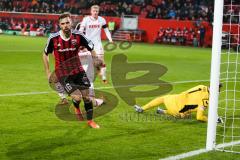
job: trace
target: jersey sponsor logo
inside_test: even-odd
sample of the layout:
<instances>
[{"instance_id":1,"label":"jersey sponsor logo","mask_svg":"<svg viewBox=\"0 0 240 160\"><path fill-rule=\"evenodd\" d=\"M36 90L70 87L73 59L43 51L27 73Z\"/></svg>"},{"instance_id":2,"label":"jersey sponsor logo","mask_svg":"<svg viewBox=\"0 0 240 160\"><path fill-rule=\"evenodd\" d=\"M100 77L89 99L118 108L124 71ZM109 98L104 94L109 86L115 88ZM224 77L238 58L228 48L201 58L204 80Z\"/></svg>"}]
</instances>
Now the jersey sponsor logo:
<instances>
[{"instance_id":1,"label":"jersey sponsor logo","mask_svg":"<svg viewBox=\"0 0 240 160\"><path fill-rule=\"evenodd\" d=\"M72 39L71 41L72 45L76 45L77 44L77 40L76 39Z\"/></svg>"},{"instance_id":2,"label":"jersey sponsor logo","mask_svg":"<svg viewBox=\"0 0 240 160\"><path fill-rule=\"evenodd\" d=\"M77 49L75 48L66 48L64 49L59 49L58 52L62 52L75 51Z\"/></svg>"},{"instance_id":3,"label":"jersey sponsor logo","mask_svg":"<svg viewBox=\"0 0 240 160\"><path fill-rule=\"evenodd\" d=\"M100 25L90 25L87 27L92 28L100 28Z\"/></svg>"}]
</instances>

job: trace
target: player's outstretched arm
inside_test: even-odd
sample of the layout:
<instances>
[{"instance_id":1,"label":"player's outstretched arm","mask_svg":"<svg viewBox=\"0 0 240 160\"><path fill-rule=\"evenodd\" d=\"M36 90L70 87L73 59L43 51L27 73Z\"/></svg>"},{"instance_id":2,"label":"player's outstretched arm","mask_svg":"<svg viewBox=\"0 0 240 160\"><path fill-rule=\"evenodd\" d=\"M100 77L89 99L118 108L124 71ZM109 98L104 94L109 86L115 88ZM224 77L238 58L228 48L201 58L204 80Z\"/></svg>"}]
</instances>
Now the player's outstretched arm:
<instances>
[{"instance_id":1,"label":"player's outstretched arm","mask_svg":"<svg viewBox=\"0 0 240 160\"><path fill-rule=\"evenodd\" d=\"M51 74L50 68L49 65L49 56L44 53L43 54L43 59L44 67L48 80L50 78Z\"/></svg>"},{"instance_id":2,"label":"player's outstretched arm","mask_svg":"<svg viewBox=\"0 0 240 160\"><path fill-rule=\"evenodd\" d=\"M112 36L111 38L111 34L108 28L106 28L108 27L104 28L104 31L110 43L113 43Z\"/></svg>"}]
</instances>

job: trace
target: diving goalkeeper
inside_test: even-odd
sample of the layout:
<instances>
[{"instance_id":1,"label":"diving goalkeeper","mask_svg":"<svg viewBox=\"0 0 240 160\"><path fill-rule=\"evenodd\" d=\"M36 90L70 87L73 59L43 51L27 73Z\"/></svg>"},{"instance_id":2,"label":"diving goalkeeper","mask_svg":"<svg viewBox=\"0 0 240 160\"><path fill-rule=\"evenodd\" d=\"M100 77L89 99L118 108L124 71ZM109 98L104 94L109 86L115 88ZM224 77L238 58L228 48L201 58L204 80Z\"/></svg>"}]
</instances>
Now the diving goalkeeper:
<instances>
[{"instance_id":1,"label":"diving goalkeeper","mask_svg":"<svg viewBox=\"0 0 240 160\"><path fill-rule=\"evenodd\" d=\"M166 95L161 97L159 97L151 101L142 107L135 105L134 107L136 111L137 112L141 113L151 108L164 104L166 108L166 110L164 110L160 108L157 109L157 113L160 114L167 114L171 115L175 117L179 117L183 118L189 115L193 112L196 112L196 119L200 121L207 122L207 116L204 115L204 111L208 108L209 98L209 88L206 86L202 85L198 85L198 86L192 88L179 94ZM218 122L222 124L222 119L218 117ZM220 83L219 88L222 87Z\"/></svg>"}]
</instances>

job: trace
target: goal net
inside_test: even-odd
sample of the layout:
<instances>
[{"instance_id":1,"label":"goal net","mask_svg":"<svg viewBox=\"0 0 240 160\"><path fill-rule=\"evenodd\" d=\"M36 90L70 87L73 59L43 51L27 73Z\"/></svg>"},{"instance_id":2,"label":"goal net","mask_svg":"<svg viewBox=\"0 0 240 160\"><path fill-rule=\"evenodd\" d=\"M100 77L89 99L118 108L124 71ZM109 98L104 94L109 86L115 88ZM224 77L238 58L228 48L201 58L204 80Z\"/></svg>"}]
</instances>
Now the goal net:
<instances>
[{"instance_id":1,"label":"goal net","mask_svg":"<svg viewBox=\"0 0 240 160\"><path fill-rule=\"evenodd\" d=\"M217 22L217 18L214 16L214 24L213 22L215 33L214 31L213 38L213 47L212 54L218 54L214 48L218 47L220 51L219 55L216 55L216 60L212 59L211 80L211 85L215 86L210 89L210 104L209 108L216 106L216 109L209 109L209 119L208 126L207 149L214 149L229 152L240 153L240 57L239 53L240 45L240 4L238 0L224 0L222 4L223 7L213 14L220 14L222 17L222 22ZM220 46L214 46L214 45L218 45L216 41L218 36L216 30L222 28L222 33L220 38L221 42ZM216 129L212 128L214 125L216 117L221 117L224 123L215 125ZM221 83L223 87L218 92L218 89L214 83ZM223 26L214 26L220 24ZM222 12L222 15L218 12ZM218 101L217 103L212 101ZM214 58L214 55L211 57ZM218 96L211 95L213 94ZM212 134L216 134L212 136Z\"/></svg>"}]
</instances>

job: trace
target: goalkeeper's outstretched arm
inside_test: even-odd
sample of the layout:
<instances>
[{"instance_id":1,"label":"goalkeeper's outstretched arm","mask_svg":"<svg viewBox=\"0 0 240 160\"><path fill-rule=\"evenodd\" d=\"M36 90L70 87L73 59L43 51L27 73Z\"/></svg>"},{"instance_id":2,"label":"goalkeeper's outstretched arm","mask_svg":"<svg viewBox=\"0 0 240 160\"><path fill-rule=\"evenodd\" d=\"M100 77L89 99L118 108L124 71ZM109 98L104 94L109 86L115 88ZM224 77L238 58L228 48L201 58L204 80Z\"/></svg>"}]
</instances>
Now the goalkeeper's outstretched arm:
<instances>
[{"instance_id":1,"label":"goalkeeper's outstretched arm","mask_svg":"<svg viewBox=\"0 0 240 160\"><path fill-rule=\"evenodd\" d=\"M206 107L202 106L199 106L197 110L196 120L197 119L199 121L207 122L208 119L207 116L204 115L204 111L206 110Z\"/></svg>"},{"instance_id":2,"label":"goalkeeper's outstretched arm","mask_svg":"<svg viewBox=\"0 0 240 160\"><path fill-rule=\"evenodd\" d=\"M196 117L198 121L207 122L208 120L207 116L204 115L204 113L207 108L208 107L201 106L199 108L198 106L197 112L197 116ZM218 117L217 122L218 123L224 123L223 119L220 117Z\"/></svg>"}]
</instances>

